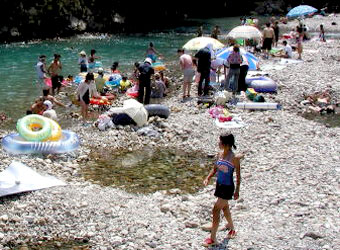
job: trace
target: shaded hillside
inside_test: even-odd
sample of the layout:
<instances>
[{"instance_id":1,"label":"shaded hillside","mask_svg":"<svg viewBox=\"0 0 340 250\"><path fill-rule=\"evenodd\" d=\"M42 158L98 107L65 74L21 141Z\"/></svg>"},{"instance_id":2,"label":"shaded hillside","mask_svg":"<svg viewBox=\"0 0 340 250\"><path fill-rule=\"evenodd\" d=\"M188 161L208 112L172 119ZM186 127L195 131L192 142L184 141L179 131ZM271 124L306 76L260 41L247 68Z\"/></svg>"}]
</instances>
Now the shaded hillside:
<instances>
[{"instance_id":1,"label":"shaded hillside","mask_svg":"<svg viewBox=\"0 0 340 250\"><path fill-rule=\"evenodd\" d=\"M169 27L175 27L191 17L201 17L199 18L226 16L246 15L255 9L260 14L286 13L287 5L293 6L298 5L301 1L264 1L256 2L247 0L241 1L222 1L218 0L203 4L196 1L181 1L177 0L169 1L157 1L153 0L145 1L129 1L115 0L111 1L97 0L37 0L33 1L23 0L2 0L2 6L6 6L0 18L0 41L5 42L43 38L51 38L59 36L69 36L77 33L88 32L112 33L129 32L142 32L151 31L156 28ZM315 7L323 7L325 1L315 1L309 1ZM328 3L330 7L335 6L335 0Z\"/></svg>"}]
</instances>

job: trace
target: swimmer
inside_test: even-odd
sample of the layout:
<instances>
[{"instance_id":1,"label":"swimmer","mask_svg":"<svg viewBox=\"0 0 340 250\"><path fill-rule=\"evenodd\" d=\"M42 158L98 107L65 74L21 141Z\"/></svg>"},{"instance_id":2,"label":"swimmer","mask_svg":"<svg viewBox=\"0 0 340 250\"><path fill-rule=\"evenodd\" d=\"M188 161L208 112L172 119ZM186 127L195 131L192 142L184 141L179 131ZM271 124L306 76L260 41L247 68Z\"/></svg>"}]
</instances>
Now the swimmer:
<instances>
[{"instance_id":1,"label":"swimmer","mask_svg":"<svg viewBox=\"0 0 340 250\"><path fill-rule=\"evenodd\" d=\"M111 71L113 74L117 74L122 73L118 70L119 62L116 61L116 63L115 61L111 67Z\"/></svg>"},{"instance_id":2,"label":"swimmer","mask_svg":"<svg viewBox=\"0 0 340 250\"><path fill-rule=\"evenodd\" d=\"M81 51L79 54L78 64L80 65L80 72L87 72L87 69L88 67L86 53L85 51Z\"/></svg>"},{"instance_id":3,"label":"swimmer","mask_svg":"<svg viewBox=\"0 0 340 250\"><path fill-rule=\"evenodd\" d=\"M51 77L52 87L52 94L54 97L55 91L56 88L57 90L57 94L59 93L61 86L62 78L61 73L62 69L62 65L60 61L61 56L58 54L54 54L54 59L50 65L49 64L48 70L47 70Z\"/></svg>"},{"instance_id":4,"label":"swimmer","mask_svg":"<svg viewBox=\"0 0 340 250\"><path fill-rule=\"evenodd\" d=\"M146 57L151 58L153 63L156 61L157 57L156 55L159 55L161 58L161 54L154 48L154 45L151 41L149 45L149 46L146 52Z\"/></svg>"}]
</instances>

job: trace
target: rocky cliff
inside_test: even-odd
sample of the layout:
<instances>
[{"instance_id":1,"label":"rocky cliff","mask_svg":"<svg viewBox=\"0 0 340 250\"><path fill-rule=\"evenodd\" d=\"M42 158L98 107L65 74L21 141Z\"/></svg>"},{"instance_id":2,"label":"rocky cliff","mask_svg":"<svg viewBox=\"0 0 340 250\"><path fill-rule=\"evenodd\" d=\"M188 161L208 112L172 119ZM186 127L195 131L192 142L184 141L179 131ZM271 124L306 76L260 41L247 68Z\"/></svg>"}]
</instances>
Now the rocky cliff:
<instances>
[{"instance_id":1,"label":"rocky cliff","mask_svg":"<svg viewBox=\"0 0 340 250\"><path fill-rule=\"evenodd\" d=\"M241 15L252 14L265 14L286 13L287 6L294 6L300 4L300 1L266 1L254 2L249 0L245 0L241 2L216 0L208 3L202 3L195 1L181 1L177 0L169 1L152 0L146 1L129 1L115 0L111 1L97 0L37 0L33 1L21 0L2 0L3 12L0 18L0 42L8 42L22 40L52 38L60 36L68 36L84 32L118 33L121 32L139 32L150 31L156 28L171 26L175 27L190 17L198 17L202 18L209 17ZM325 1L315 1L310 1L316 7L324 7ZM330 6L335 6L335 1L332 0ZM252 9L257 12L251 13Z\"/></svg>"}]
</instances>

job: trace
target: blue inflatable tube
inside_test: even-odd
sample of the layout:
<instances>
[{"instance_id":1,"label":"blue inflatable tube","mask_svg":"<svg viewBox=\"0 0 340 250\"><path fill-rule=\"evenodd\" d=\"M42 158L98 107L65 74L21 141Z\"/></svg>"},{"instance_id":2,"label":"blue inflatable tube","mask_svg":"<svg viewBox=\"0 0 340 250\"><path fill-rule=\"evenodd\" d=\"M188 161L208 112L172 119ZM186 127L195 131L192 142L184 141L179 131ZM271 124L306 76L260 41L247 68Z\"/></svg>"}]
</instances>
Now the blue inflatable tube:
<instances>
[{"instance_id":1,"label":"blue inflatable tube","mask_svg":"<svg viewBox=\"0 0 340 250\"><path fill-rule=\"evenodd\" d=\"M39 153L56 154L65 153L73 151L78 148L80 143L79 138L76 133L66 130L62 130L62 136L59 141L39 142L35 142L27 141L21 137L18 133L13 133L6 136L2 139L2 145L4 149L9 153L14 154L35 154Z\"/></svg>"},{"instance_id":2,"label":"blue inflatable tube","mask_svg":"<svg viewBox=\"0 0 340 250\"><path fill-rule=\"evenodd\" d=\"M122 80L122 76L120 74L116 73L115 73L110 76L108 81L106 82L105 83L106 86L111 87L119 87L120 85L120 81Z\"/></svg>"},{"instance_id":3,"label":"blue inflatable tube","mask_svg":"<svg viewBox=\"0 0 340 250\"><path fill-rule=\"evenodd\" d=\"M83 83L85 79L81 76L76 76L74 82L78 84L82 83L82 81Z\"/></svg>"},{"instance_id":4,"label":"blue inflatable tube","mask_svg":"<svg viewBox=\"0 0 340 250\"><path fill-rule=\"evenodd\" d=\"M249 88L253 88L255 91L259 92L263 92L267 93L276 92L277 90L277 84L271 79L267 77L259 76L261 77L256 77L246 78L246 84L247 84Z\"/></svg>"},{"instance_id":5,"label":"blue inflatable tube","mask_svg":"<svg viewBox=\"0 0 340 250\"><path fill-rule=\"evenodd\" d=\"M98 61L96 61L95 64L95 68L98 68L103 67L102 62Z\"/></svg>"},{"instance_id":6,"label":"blue inflatable tube","mask_svg":"<svg viewBox=\"0 0 340 250\"><path fill-rule=\"evenodd\" d=\"M264 76L256 76L254 77L246 77L246 78L245 80L247 85L249 85L253 82L252 81L256 80L271 81L273 81L269 78Z\"/></svg>"}]
</instances>

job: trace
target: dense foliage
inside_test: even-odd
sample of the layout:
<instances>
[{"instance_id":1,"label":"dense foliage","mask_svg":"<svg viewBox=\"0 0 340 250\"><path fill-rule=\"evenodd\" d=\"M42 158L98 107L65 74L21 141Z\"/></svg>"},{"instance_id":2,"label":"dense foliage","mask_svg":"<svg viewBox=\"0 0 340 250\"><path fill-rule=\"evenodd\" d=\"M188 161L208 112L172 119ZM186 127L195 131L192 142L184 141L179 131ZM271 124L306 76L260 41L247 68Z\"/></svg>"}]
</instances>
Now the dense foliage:
<instances>
[{"instance_id":1,"label":"dense foliage","mask_svg":"<svg viewBox=\"0 0 340 250\"><path fill-rule=\"evenodd\" d=\"M293 7L302 3L299 1L292 0L284 1L262 1L256 2L248 0L239 1L223 0L225 1L217 0L208 2L192 1L193 0L181 1L177 0L169 1L152 0L146 1L132 1L114 0L110 1L96 0L2 0L2 5L5 9L0 17L0 41L10 41L73 35L73 34L86 31L91 32L105 32L109 33L128 32L138 32L149 31L158 27L172 26L174 27L191 17L197 17L204 18L208 17L231 16L253 14L276 14L280 13L285 14L289 5ZM320 8L325 6L325 1L312 0L304 3ZM335 9L337 0L328 1L329 10Z\"/></svg>"}]
</instances>

